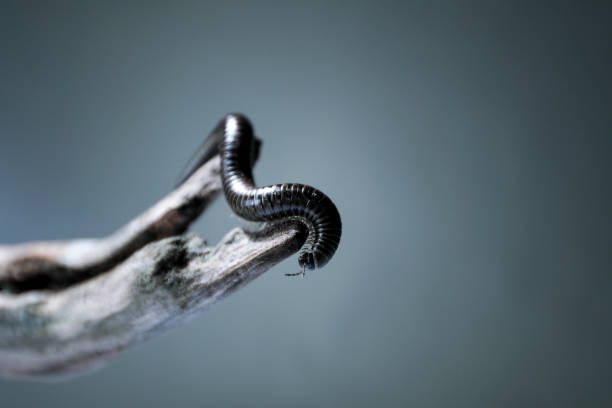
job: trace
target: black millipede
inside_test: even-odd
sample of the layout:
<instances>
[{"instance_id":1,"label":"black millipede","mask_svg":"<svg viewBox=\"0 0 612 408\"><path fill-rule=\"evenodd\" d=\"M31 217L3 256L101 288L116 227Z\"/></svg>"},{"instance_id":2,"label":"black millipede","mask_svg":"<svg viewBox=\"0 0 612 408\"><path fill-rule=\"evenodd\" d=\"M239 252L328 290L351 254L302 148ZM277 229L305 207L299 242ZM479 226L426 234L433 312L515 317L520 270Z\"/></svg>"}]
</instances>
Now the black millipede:
<instances>
[{"instance_id":1,"label":"black millipede","mask_svg":"<svg viewBox=\"0 0 612 408\"><path fill-rule=\"evenodd\" d=\"M258 157L261 143L255 136L251 122L242 114L232 113L225 116L209 135L184 171L179 183L183 182L204 163L217 154L221 156L221 174L225 198L233 212L246 220L261 222L274 222L286 220L295 220L305 225L308 231L308 236L299 253L298 262L302 271L287 276L304 275L306 269L311 270L322 267L327 264L334 254L339 244L342 228L340 216L336 207L329 197L317 189L308 185L292 183L275 184L263 187L256 187L253 179L252 168Z\"/></svg>"}]
</instances>

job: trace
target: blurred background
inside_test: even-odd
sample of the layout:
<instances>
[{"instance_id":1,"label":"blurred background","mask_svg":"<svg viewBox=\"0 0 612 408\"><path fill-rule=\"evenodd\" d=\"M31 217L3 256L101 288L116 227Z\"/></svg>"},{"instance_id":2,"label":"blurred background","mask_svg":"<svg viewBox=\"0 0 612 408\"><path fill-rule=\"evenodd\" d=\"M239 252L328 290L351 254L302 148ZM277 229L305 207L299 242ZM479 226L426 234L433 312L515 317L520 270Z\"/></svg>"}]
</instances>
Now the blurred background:
<instances>
[{"instance_id":1,"label":"blurred background","mask_svg":"<svg viewBox=\"0 0 612 408\"><path fill-rule=\"evenodd\" d=\"M331 264L298 280L282 276L298 269L294 256L187 324L126 353L101 370L66 383L52 384L0 380L1 407L188 407L489 406L610 406L612 402L612 285L610 147L612 120L612 7L559 2L552 6L503 2L185 2L2 1L0 10L0 243L107 235L170 191L181 170L204 137L227 111L247 113L264 143L255 174L258 185L294 181L314 185L333 197L343 218L345 235ZM213 244L240 222L220 198L191 229Z\"/></svg>"}]
</instances>

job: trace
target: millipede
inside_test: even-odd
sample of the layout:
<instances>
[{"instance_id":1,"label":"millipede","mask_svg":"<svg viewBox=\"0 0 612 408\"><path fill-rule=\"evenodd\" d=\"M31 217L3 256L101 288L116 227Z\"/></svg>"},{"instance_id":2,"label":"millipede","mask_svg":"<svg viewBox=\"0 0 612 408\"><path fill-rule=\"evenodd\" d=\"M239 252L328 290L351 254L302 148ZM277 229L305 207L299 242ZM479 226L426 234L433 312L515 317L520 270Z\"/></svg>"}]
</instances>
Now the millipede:
<instances>
[{"instance_id":1,"label":"millipede","mask_svg":"<svg viewBox=\"0 0 612 408\"><path fill-rule=\"evenodd\" d=\"M298 272L285 275L290 276L304 275L306 270L313 270L325 266L335 253L340 241L342 230L341 218L335 205L330 198L319 190L309 185L290 183L275 184L256 188L252 172L253 166L259 155L261 141L255 136L253 127L247 117L238 113L230 113L223 118L209 135L184 171L179 184L186 180L195 170L218 153L221 159L221 174L224 194L227 202L234 213L244 219L251 221L272 223L287 220L293 220L301 223L308 229L308 236L298 255L298 263L302 269Z\"/></svg>"}]
</instances>

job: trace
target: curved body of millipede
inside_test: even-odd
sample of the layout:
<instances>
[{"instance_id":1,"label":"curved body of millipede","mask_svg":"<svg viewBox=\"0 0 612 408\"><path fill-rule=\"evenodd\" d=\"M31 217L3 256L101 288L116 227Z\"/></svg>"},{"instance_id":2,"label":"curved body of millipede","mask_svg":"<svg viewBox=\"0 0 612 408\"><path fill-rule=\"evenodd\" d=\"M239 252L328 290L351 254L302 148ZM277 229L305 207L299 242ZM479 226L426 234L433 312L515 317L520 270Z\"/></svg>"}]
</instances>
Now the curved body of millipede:
<instances>
[{"instance_id":1,"label":"curved body of millipede","mask_svg":"<svg viewBox=\"0 0 612 408\"><path fill-rule=\"evenodd\" d=\"M303 275L306 269L310 270L324 266L333 256L339 244L342 229L340 216L336 207L330 198L317 189L307 185L292 183L275 184L263 187L256 187L252 175L252 167L258 156L260 143L254 135L253 129L248 119L244 115L232 113L225 116L211 133L185 170L181 183L203 164L215 155L220 153L221 161L221 172L225 197L233 211L239 216L249 221L270 222L293 220L303 223L308 228L308 236L297 259L302 271L289 276Z\"/></svg>"}]
</instances>

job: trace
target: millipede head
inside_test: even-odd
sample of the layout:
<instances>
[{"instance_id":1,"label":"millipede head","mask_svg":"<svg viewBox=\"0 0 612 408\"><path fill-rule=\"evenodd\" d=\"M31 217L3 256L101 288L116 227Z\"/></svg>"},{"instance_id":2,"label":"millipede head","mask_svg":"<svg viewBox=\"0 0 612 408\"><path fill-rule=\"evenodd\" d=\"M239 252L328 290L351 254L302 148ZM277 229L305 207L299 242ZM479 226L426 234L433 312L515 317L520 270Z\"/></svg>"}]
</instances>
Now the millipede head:
<instances>
[{"instance_id":1,"label":"millipede head","mask_svg":"<svg viewBox=\"0 0 612 408\"><path fill-rule=\"evenodd\" d=\"M303 270L308 269L308 270L312 270L316 269L316 264L313 252L305 251L301 253L300 254L298 258L298 262L300 266Z\"/></svg>"}]
</instances>

